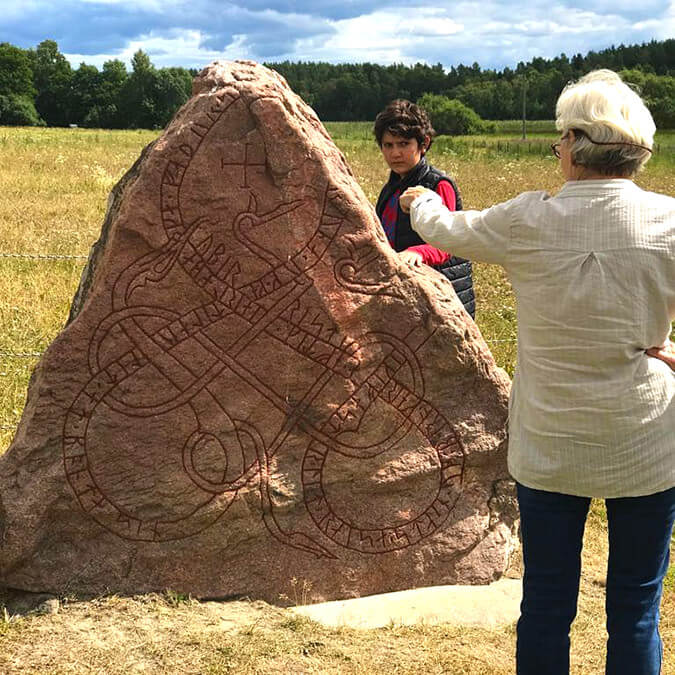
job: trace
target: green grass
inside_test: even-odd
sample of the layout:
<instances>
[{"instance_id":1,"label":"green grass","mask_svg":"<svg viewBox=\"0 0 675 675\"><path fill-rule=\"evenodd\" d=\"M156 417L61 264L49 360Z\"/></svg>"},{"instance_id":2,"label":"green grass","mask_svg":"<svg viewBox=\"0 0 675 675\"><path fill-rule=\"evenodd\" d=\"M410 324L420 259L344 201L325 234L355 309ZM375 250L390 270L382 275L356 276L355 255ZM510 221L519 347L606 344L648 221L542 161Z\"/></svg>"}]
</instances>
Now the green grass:
<instances>
[{"instance_id":1,"label":"green grass","mask_svg":"<svg viewBox=\"0 0 675 675\"><path fill-rule=\"evenodd\" d=\"M533 156L548 157L551 153L550 144L558 138L559 134L553 121L542 120L528 121L526 125L526 138L522 140L522 121L518 120L495 122L495 128L493 132L480 135L464 136L453 136L441 135L436 138L432 150L434 156L441 152L450 152L463 157L485 156L498 158L506 156ZM338 145L346 144L375 143L372 122L328 122L325 126ZM651 164L675 168L675 131L667 130L657 132L655 139L655 151Z\"/></svg>"}]
</instances>

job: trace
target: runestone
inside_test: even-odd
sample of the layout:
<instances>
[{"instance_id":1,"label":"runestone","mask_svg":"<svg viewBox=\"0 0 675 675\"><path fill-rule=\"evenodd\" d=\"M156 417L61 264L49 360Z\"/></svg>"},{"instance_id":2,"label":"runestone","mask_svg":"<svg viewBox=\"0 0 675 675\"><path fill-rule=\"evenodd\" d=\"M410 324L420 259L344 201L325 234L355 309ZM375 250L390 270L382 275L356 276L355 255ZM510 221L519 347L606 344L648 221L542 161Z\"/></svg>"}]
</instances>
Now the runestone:
<instances>
[{"instance_id":1,"label":"runestone","mask_svg":"<svg viewBox=\"0 0 675 675\"><path fill-rule=\"evenodd\" d=\"M114 188L99 241L94 245L66 326L35 368L24 414L12 446L0 459L0 585L32 591L64 593L141 592L171 589L203 598L249 596L277 603L293 602L298 583L306 600L329 600L430 585L488 583L503 574L517 545L517 515L504 457L509 379L496 365L475 324L464 311L447 280L434 270L405 267L387 244L372 207L317 117L276 73L251 62L213 63L195 79L193 96Z\"/></svg>"}]
</instances>

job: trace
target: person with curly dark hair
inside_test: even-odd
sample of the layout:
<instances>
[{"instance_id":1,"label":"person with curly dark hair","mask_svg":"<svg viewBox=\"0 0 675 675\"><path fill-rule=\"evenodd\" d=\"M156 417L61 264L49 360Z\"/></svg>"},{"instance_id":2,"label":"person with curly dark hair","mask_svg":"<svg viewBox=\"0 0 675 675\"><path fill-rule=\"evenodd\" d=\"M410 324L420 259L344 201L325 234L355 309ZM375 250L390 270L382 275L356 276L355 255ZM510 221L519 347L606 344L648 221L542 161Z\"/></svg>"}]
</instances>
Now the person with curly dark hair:
<instances>
[{"instance_id":1,"label":"person with curly dark hair","mask_svg":"<svg viewBox=\"0 0 675 675\"><path fill-rule=\"evenodd\" d=\"M389 242L405 262L413 266L427 264L440 272L450 280L456 293L470 316L474 318L475 308L471 262L447 253L425 243L411 227L409 215L399 207L399 196L409 187L422 186L435 191L449 210L453 211L462 209L459 191L454 181L426 161L426 154L431 146L435 132L427 114L422 108L407 100L396 99L377 115L374 126L374 133L385 160L391 171L388 181L381 191L375 208Z\"/></svg>"}]
</instances>

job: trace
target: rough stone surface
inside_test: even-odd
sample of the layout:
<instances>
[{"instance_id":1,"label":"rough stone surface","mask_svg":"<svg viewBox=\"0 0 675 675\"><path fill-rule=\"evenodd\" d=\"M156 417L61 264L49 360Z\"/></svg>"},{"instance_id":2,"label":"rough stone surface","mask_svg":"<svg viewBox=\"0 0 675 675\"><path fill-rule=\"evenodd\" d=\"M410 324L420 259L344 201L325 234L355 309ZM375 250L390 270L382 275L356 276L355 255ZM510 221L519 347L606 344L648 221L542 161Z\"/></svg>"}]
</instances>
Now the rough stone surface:
<instances>
[{"instance_id":1,"label":"rough stone surface","mask_svg":"<svg viewBox=\"0 0 675 675\"><path fill-rule=\"evenodd\" d=\"M66 328L52 344L33 374L25 411L13 445L0 460L0 586L57 593L139 592L168 589L204 597L248 596L282 603L300 583L311 601L345 598L421 586L488 583L502 575L515 544L513 494L505 466L505 427L509 384L445 279L432 270L402 266L385 241L372 208L317 118L278 75L251 62L212 64L197 77L192 98L113 190L100 241L94 246Z\"/></svg>"}]
</instances>

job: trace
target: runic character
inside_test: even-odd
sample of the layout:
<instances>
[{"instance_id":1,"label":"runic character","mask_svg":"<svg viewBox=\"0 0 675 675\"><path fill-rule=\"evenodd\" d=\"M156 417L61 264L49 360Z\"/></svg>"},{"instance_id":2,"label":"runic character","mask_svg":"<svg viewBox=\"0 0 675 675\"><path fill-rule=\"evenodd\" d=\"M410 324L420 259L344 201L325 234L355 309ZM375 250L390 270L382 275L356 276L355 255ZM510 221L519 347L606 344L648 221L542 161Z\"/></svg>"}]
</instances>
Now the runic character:
<instances>
[{"instance_id":1,"label":"runic character","mask_svg":"<svg viewBox=\"0 0 675 675\"><path fill-rule=\"evenodd\" d=\"M313 440L310 446L306 456L319 457L325 459L329 451L328 447L319 441Z\"/></svg>"},{"instance_id":2,"label":"runic character","mask_svg":"<svg viewBox=\"0 0 675 675\"><path fill-rule=\"evenodd\" d=\"M226 284L214 276L211 276L203 288L212 297L220 301L226 293L230 287Z\"/></svg>"},{"instance_id":3,"label":"runic character","mask_svg":"<svg viewBox=\"0 0 675 675\"><path fill-rule=\"evenodd\" d=\"M385 384L381 391L380 395L386 402L391 404L396 398L399 394L401 390L400 385L396 381L392 379L388 379Z\"/></svg>"},{"instance_id":4,"label":"runic character","mask_svg":"<svg viewBox=\"0 0 675 675\"><path fill-rule=\"evenodd\" d=\"M180 185L184 168L179 165L175 161L171 160L167 165L164 172L163 181L166 184L177 186Z\"/></svg>"},{"instance_id":5,"label":"runic character","mask_svg":"<svg viewBox=\"0 0 675 675\"><path fill-rule=\"evenodd\" d=\"M385 358L384 363L387 373L391 376L395 375L405 362L405 360L396 353L398 352L392 352L389 356Z\"/></svg>"},{"instance_id":6,"label":"runic character","mask_svg":"<svg viewBox=\"0 0 675 675\"><path fill-rule=\"evenodd\" d=\"M368 379L368 383L377 393L381 392L388 380L382 376L384 375L381 368L378 368Z\"/></svg>"},{"instance_id":7,"label":"runic character","mask_svg":"<svg viewBox=\"0 0 675 675\"><path fill-rule=\"evenodd\" d=\"M401 548L409 544L407 537L403 531L399 531L392 529L388 529L384 531L383 537L386 548Z\"/></svg>"},{"instance_id":8,"label":"runic character","mask_svg":"<svg viewBox=\"0 0 675 675\"><path fill-rule=\"evenodd\" d=\"M318 261L318 257L306 247L300 251L292 258L294 262L300 269L304 271L310 268L315 265Z\"/></svg>"},{"instance_id":9,"label":"runic character","mask_svg":"<svg viewBox=\"0 0 675 675\"><path fill-rule=\"evenodd\" d=\"M301 306L300 301L295 301L291 306L293 310L290 315L290 322L298 326L302 325L307 315L309 310Z\"/></svg>"},{"instance_id":10,"label":"runic character","mask_svg":"<svg viewBox=\"0 0 675 675\"><path fill-rule=\"evenodd\" d=\"M233 288L226 286L224 291L220 297L219 295L219 300L226 306L231 310L239 300L241 296L241 294Z\"/></svg>"},{"instance_id":11,"label":"runic character","mask_svg":"<svg viewBox=\"0 0 675 675\"><path fill-rule=\"evenodd\" d=\"M449 513L449 509L446 504L436 499L434 501L426 512L426 514L435 525L437 527L441 525L447 517Z\"/></svg>"},{"instance_id":12,"label":"runic character","mask_svg":"<svg viewBox=\"0 0 675 675\"><path fill-rule=\"evenodd\" d=\"M171 332L174 336L177 343L181 342L189 337L180 319L174 321L169 324L169 328Z\"/></svg>"},{"instance_id":13,"label":"runic character","mask_svg":"<svg viewBox=\"0 0 675 675\"><path fill-rule=\"evenodd\" d=\"M423 426L425 419L434 414L436 414L434 408L424 400L418 399L418 404L412 412L410 416L411 421L420 428Z\"/></svg>"},{"instance_id":14,"label":"runic character","mask_svg":"<svg viewBox=\"0 0 675 675\"><path fill-rule=\"evenodd\" d=\"M216 95L215 100L212 104L210 108L211 112L223 113L239 98L225 92Z\"/></svg>"},{"instance_id":15,"label":"runic character","mask_svg":"<svg viewBox=\"0 0 675 675\"><path fill-rule=\"evenodd\" d=\"M193 154L193 152L192 147L188 144L186 143L179 145L178 150L186 156L186 158L191 159Z\"/></svg>"},{"instance_id":16,"label":"runic character","mask_svg":"<svg viewBox=\"0 0 675 675\"><path fill-rule=\"evenodd\" d=\"M436 444L435 448L440 458L442 466L445 466L451 464L455 464L463 459L463 454L461 449L454 439L444 439Z\"/></svg>"},{"instance_id":17,"label":"runic character","mask_svg":"<svg viewBox=\"0 0 675 675\"><path fill-rule=\"evenodd\" d=\"M399 400L396 405L397 409L406 416L410 416L418 406L420 399L417 395L410 391L402 385L401 386L402 392Z\"/></svg>"},{"instance_id":18,"label":"runic character","mask_svg":"<svg viewBox=\"0 0 675 675\"><path fill-rule=\"evenodd\" d=\"M453 482L462 475L462 466L450 466L448 467L444 467L442 471L442 484L445 485L449 483Z\"/></svg>"},{"instance_id":19,"label":"runic character","mask_svg":"<svg viewBox=\"0 0 675 675\"><path fill-rule=\"evenodd\" d=\"M90 380L85 388L85 392L94 400L98 402L105 396L110 389L110 383L105 381L105 378L98 375Z\"/></svg>"},{"instance_id":20,"label":"runic character","mask_svg":"<svg viewBox=\"0 0 675 675\"><path fill-rule=\"evenodd\" d=\"M322 473L320 468L313 470L308 467L303 469L303 482L306 486L315 485L320 485Z\"/></svg>"},{"instance_id":21,"label":"runic character","mask_svg":"<svg viewBox=\"0 0 675 675\"><path fill-rule=\"evenodd\" d=\"M428 512L425 512L418 517L414 522L417 528L420 533L421 537L425 537L431 534L438 528L430 516Z\"/></svg>"},{"instance_id":22,"label":"runic character","mask_svg":"<svg viewBox=\"0 0 675 675\"><path fill-rule=\"evenodd\" d=\"M191 131L200 138L204 138L210 129L211 125L205 125L195 122L190 126L190 131Z\"/></svg>"},{"instance_id":23,"label":"runic character","mask_svg":"<svg viewBox=\"0 0 675 675\"><path fill-rule=\"evenodd\" d=\"M416 524L416 520L413 520L397 528L402 531L410 545L416 544L418 542L423 538Z\"/></svg>"},{"instance_id":24,"label":"runic character","mask_svg":"<svg viewBox=\"0 0 675 675\"><path fill-rule=\"evenodd\" d=\"M85 444L85 436L78 436L64 435L64 457L72 457L85 456L83 455Z\"/></svg>"},{"instance_id":25,"label":"runic character","mask_svg":"<svg viewBox=\"0 0 675 675\"><path fill-rule=\"evenodd\" d=\"M359 546L363 551L370 552L378 552L382 551L384 547L383 544L384 535L382 530L360 530L360 535Z\"/></svg>"},{"instance_id":26,"label":"runic character","mask_svg":"<svg viewBox=\"0 0 675 675\"><path fill-rule=\"evenodd\" d=\"M298 349L304 338L306 334L299 328L294 325L287 339L287 344L293 348Z\"/></svg>"},{"instance_id":27,"label":"runic character","mask_svg":"<svg viewBox=\"0 0 675 675\"><path fill-rule=\"evenodd\" d=\"M316 490L312 491L308 494L306 489L305 494L305 501L314 519L320 521L322 520L331 513L330 507L327 501L323 495L323 493L319 494Z\"/></svg>"},{"instance_id":28,"label":"runic character","mask_svg":"<svg viewBox=\"0 0 675 675\"><path fill-rule=\"evenodd\" d=\"M309 241L307 245L307 249L315 255L317 259L321 258L327 249L327 248L330 243L330 239L324 240L319 230L316 235Z\"/></svg>"},{"instance_id":29,"label":"runic character","mask_svg":"<svg viewBox=\"0 0 675 675\"><path fill-rule=\"evenodd\" d=\"M224 254L225 254L226 250L223 244L219 244L212 253L208 256L207 263L215 266L220 260Z\"/></svg>"},{"instance_id":30,"label":"runic character","mask_svg":"<svg viewBox=\"0 0 675 675\"><path fill-rule=\"evenodd\" d=\"M324 236L333 239L344 221L343 217L336 217L328 216L324 214L319 225L321 231Z\"/></svg>"},{"instance_id":31,"label":"runic character","mask_svg":"<svg viewBox=\"0 0 675 675\"><path fill-rule=\"evenodd\" d=\"M75 448L68 448L66 443L64 443L64 452L73 451L78 451L80 454L66 455L64 459L66 474L73 475L87 471L87 460L86 455L82 453L82 447L79 446Z\"/></svg>"},{"instance_id":32,"label":"runic character","mask_svg":"<svg viewBox=\"0 0 675 675\"><path fill-rule=\"evenodd\" d=\"M78 397L71 407L71 413L83 417L88 418L96 407L98 401L93 398L83 391Z\"/></svg>"},{"instance_id":33,"label":"runic character","mask_svg":"<svg viewBox=\"0 0 675 675\"><path fill-rule=\"evenodd\" d=\"M234 284L236 278L241 271L241 268L239 262L228 257L223 264L223 265L218 271L216 275L220 280L232 285Z\"/></svg>"},{"instance_id":34,"label":"runic character","mask_svg":"<svg viewBox=\"0 0 675 675\"><path fill-rule=\"evenodd\" d=\"M196 319L202 327L205 327L212 323L212 320L206 310L207 304L202 306L198 306L194 311L196 315L197 319Z\"/></svg>"},{"instance_id":35,"label":"runic character","mask_svg":"<svg viewBox=\"0 0 675 675\"><path fill-rule=\"evenodd\" d=\"M162 186L161 205L163 209L179 209L178 188L169 184L163 184Z\"/></svg>"},{"instance_id":36,"label":"runic character","mask_svg":"<svg viewBox=\"0 0 675 675\"><path fill-rule=\"evenodd\" d=\"M125 369L128 374L131 374L148 363L147 358L141 353L136 350L132 350L122 355L119 360L120 365Z\"/></svg>"},{"instance_id":37,"label":"runic character","mask_svg":"<svg viewBox=\"0 0 675 675\"><path fill-rule=\"evenodd\" d=\"M126 378L126 373L117 362L112 362L101 371L101 375L105 377L109 385L110 384L116 384Z\"/></svg>"},{"instance_id":38,"label":"runic character","mask_svg":"<svg viewBox=\"0 0 675 675\"><path fill-rule=\"evenodd\" d=\"M355 418L357 413L360 409L360 405L358 401L354 398L350 396L337 410L334 415L339 417L343 422Z\"/></svg>"},{"instance_id":39,"label":"runic character","mask_svg":"<svg viewBox=\"0 0 675 675\"><path fill-rule=\"evenodd\" d=\"M166 351L167 351L174 347L177 343L177 342L168 327L165 327L153 335L153 339L155 343L156 343Z\"/></svg>"},{"instance_id":40,"label":"runic character","mask_svg":"<svg viewBox=\"0 0 675 675\"><path fill-rule=\"evenodd\" d=\"M181 317L180 322L184 329L188 335L192 335L203 327L203 325L196 311L193 310L187 314Z\"/></svg>"},{"instance_id":41,"label":"runic character","mask_svg":"<svg viewBox=\"0 0 675 675\"><path fill-rule=\"evenodd\" d=\"M311 346L307 353L314 360L323 364L327 364L332 356L337 350L330 345L318 340L316 340Z\"/></svg>"},{"instance_id":42,"label":"runic character","mask_svg":"<svg viewBox=\"0 0 675 675\"><path fill-rule=\"evenodd\" d=\"M258 311L258 305L253 302L247 302L246 304L242 303L240 307L238 307L238 315L252 323L254 318Z\"/></svg>"},{"instance_id":43,"label":"runic character","mask_svg":"<svg viewBox=\"0 0 675 675\"><path fill-rule=\"evenodd\" d=\"M136 521L139 523L136 527L136 534L140 539L144 539L152 542L155 538L157 530L157 520L151 521Z\"/></svg>"},{"instance_id":44,"label":"runic character","mask_svg":"<svg viewBox=\"0 0 675 675\"><path fill-rule=\"evenodd\" d=\"M434 419L426 425L426 435L432 445L436 447L441 443L445 435L447 435L450 430L449 424L442 415L438 414L435 419Z\"/></svg>"},{"instance_id":45,"label":"runic character","mask_svg":"<svg viewBox=\"0 0 675 675\"><path fill-rule=\"evenodd\" d=\"M286 265L282 265L274 269L274 273L278 281L281 286L285 285L295 279L298 273L293 273Z\"/></svg>"},{"instance_id":46,"label":"runic character","mask_svg":"<svg viewBox=\"0 0 675 675\"><path fill-rule=\"evenodd\" d=\"M353 358L340 358L338 362L334 365L333 369L339 374L346 378L349 378L357 367L360 365L358 360Z\"/></svg>"},{"instance_id":47,"label":"runic character","mask_svg":"<svg viewBox=\"0 0 675 675\"><path fill-rule=\"evenodd\" d=\"M266 295L278 289L280 285L274 273L271 272L266 274L262 278L262 282Z\"/></svg>"},{"instance_id":48,"label":"runic character","mask_svg":"<svg viewBox=\"0 0 675 675\"><path fill-rule=\"evenodd\" d=\"M161 215L164 222L165 226L182 227L182 221L180 213L177 208L168 208L163 210Z\"/></svg>"},{"instance_id":49,"label":"runic character","mask_svg":"<svg viewBox=\"0 0 675 675\"><path fill-rule=\"evenodd\" d=\"M195 282L199 287L204 287L209 280L216 277L206 263L204 262L195 278Z\"/></svg>"},{"instance_id":50,"label":"runic character","mask_svg":"<svg viewBox=\"0 0 675 675\"><path fill-rule=\"evenodd\" d=\"M304 333L304 337L298 348L298 349L302 354L309 355L312 347L316 340L313 336L307 333Z\"/></svg>"},{"instance_id":51,"label":"runic character","mask_svg":"<svg viewBox=\"0 0 675 675\"><path fill-rule=\"evenodd\" d=\"M365 412L372 403L375 398L371 397L370 390L367 386L361 386L352 393L352 399L357 401L360 408Z\"/></svg>"},{"instance_id":52,"label":"runic character","mask_svg":"<svg viewBox=\"0 0 675 675\"><path fill-rule=\"evenodd\" d=\"M292 327L285 321L277 317L267 328L267 332L279 339L285 342L292 329Z\"/></svg>"},{"instance_id":53,"label":"runic character","mask_svg":"<svg viewBox=\"0 0 675 675\"><path fill-rule=\"evenodd\" d=\"M329 514L328 516L323 519L320 525L320 529L331 538L343 525L343 521L337 517L333 514Z\"/></svg>"},{"instance_id":54,"label":"runic character","mask_svg":"<svg viewBox=\"0 0 675 675\"><path fill-rule=\"evenodd\" d=\"M318 312L314 314L313 318L306 318L309 316L309 312L305 315L306 321L304 324L305 329L309 332L316 337L321 337L322 333L325 329L322 319L321 321L322 315Z\"/></svg>"}]
</instances>

